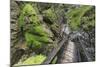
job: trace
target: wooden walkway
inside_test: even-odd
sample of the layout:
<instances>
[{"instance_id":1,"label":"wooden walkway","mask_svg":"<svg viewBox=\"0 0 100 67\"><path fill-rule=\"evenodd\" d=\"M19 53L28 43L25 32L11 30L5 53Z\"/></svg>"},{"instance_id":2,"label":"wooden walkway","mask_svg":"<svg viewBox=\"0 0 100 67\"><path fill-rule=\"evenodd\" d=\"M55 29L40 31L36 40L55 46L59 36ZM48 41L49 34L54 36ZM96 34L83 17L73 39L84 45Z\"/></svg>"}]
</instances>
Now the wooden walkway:
<instances>
[{"instance_id":1,"label":"wooden walkway","mask_svg":"<svg viewBox=\"0 0 100 67\"><path fill-rule=\"evenodd\" d=\"M64 58L63 58L61 63L65 63L74 62L76 61L76 53L75 44L73 42L69 41L67 45L66 43L67 47L65 47L63 54L64 54Z\"/></svg>"}]
</instances>

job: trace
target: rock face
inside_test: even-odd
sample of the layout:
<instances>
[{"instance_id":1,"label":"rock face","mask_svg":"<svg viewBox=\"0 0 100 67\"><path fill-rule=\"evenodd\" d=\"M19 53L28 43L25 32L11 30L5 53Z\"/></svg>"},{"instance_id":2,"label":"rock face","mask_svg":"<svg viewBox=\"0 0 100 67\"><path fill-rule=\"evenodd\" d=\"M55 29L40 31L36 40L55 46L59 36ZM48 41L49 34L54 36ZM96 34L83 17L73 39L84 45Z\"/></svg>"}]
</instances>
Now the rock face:
<instances>
[{"instance_id":1,"label":"rock face","mask_svg":"<svg viewBox=\"0 0 100 67\"><path fill-rule=\"evenodd\" d=\"M11 22L11 26L10 24L11 30L11 46L14 46L14 44L17 40L18 36L18 19L19 11L19 7L16 2L11 0L11 6L10 4L11 8L10 11L11 9L11 14L10 12L11 16L11 21L10 19Z\"/></svg>"},{"instance_id":2,"label":"rock face","mask_svg":"<svg viewBox=\"0 0 100 67\"><path fill-rule=\"evenodd\" d=\"M19 59L20 59L20 54L21 56L22 54L20 53L23 53L22 49L20 52L20 50L16 50L15 46L18 40L18 18L20 10L18 4L13 0L11 0L11 6L10 4L11 9L10 7L11 13L10 14L11 18L10 23L11 21L10 29L11 27L11 46L10 44L11 48L11 58L12 62L11 60L11 65L15 64L18 60ZM19 54L16 53L19 51ZM17 54L17 55L16 56L16 54ZM17 58L16 59L16 57L17 57ZM19 57L19 58L18 58L18 57Z\"/></svg>"},{"instance_id":3,"label":"rock face","mask_svg":"<svg viewBox=\"0 0 100 67\"><path fill-rule=\"evenodd\" d=\"M95 54L94 56L95 50L95 34L94 15L94 8L91 6L72 5L59 4L41 3L20 2L16 2L12 0L11 1L11 66L18 65L19 63L19 65L23 64L24 61L31 57L38 56L38 55L45 56L47 60L50 59L47 64L51 63L54 57L56 56L57 58L58 59L54 62L57 63L63 63L88 61L87 58L88 60L87 56L92 59L91 60L91 61L95 60ZM85 46L85 48L84 49L82 45L81 47L80 44ZM92 24L88 24L86 23L87 21ZM88 52L89 55L88 56L87 53L84 52ZM38 60L39 63L39 59L34 59L37 60ZM73 29L71 28L75 28L75 30ZM86 8L86 10L83 9ZM60 44L61 42L62 46ZM82 23L82 27L81 25ZM63 45L62 43L63 41ZM79 38L81 39L78 39ZM65 40L66 39L68 40ZM54 53L55 52L57 53ZM57 55L54 55L55 54ZM84 60L85 59L87 60Z\"/></svg>"}]
</instances>

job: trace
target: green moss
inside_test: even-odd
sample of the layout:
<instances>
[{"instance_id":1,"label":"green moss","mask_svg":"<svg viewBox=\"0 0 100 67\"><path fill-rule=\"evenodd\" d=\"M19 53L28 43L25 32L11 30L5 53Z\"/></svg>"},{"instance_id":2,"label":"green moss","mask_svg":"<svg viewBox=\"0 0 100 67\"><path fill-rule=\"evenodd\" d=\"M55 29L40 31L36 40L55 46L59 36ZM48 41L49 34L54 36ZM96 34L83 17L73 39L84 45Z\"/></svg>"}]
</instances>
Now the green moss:
<instances>
[{"instance_id":1,"label":"green moss","mask_svg":"<svg viewBox=\"0 0 100 67\"><path fill-rule=\"evenodd\" d=\"M22 27L24 31L23 34L24 36L25 34L25 39L27 43L27 46L33 48L41 48L41 46L45 43L46 44L50 42L51 41L47 33L44 29L44 28L40 22L39 18L37 12L38 14L38 12L35 6L33 6L30 4L25 4L25 5L21 11L21 13L19 17L19 26L20 30Z\"/></svg>"},{"instance_id":2,"label":"green moss","mask_svg":"<svg viewBox=\"0 0 100 67\"><path fill-rule=\"evenodd\" d=\"M48 8L50 9L46 10L43 12L46 18L47 17L49 20L50 18L50 21L54 22L58 19L57 18L53 8Z\"/></svg>"},{"instance_id":3,"label":"green moss","mask_svg":"<svg viewBox=\"0 0 100 67\"><path fill-rule=\"evenodd\" d=\"M43 37L35 36L37 35L33 36L36 40L41 42L44 43L48 43L53 41L50 39L50 38L42 36Z\"/></svg>"},{"instance_id":4,"label":"green moss","mask_svg":"<svg viewBox=\"0 0 100 67\"><path fill-rule=\"evenodd\" d=\"M32 56L28 58L24 61L22 62L20 62L14 66L24 65L28 65L35 64L41 64L46 58L46 56L41 54L33 56Z\"/></svg>"},{"instance_id":5,"label":"green moss","mask_svg":"<svg viewBox=\"0 0 100 67\"><path fill-rule=\"evenodd\" d=\"M34 33L44 36L48 36L48 35L44 29L43 31L43 26L38 26L34 27L33 31L34 29Z\"/></svg>"},{"instance_id":6,"label":"green moss","mask_svg":"<svg viewBox=\"0 0 100 67\"><path fill-rule=\"evenodd\" d=\"M70 10L66 15L68 19L69 24L72 30L76 30L80 28L79 27L81 23L81 19L84 14L89 10L91 9L91 6L90 6L84 5L86 6L81 6L81 7Z\"/></svg>"},{"instance_id":7,"label":"green moss","mask_svg":"<svg viewBox=\"0 0 100 67\"><path fill-rule=\"evenodd\" d=\"M28 46L32 46L30 45L40 48L43 44L44 43L48 43L52 40L47 36L46 35L44 32L41 32L42 27L39 32L39 28L38 30L36 26L35 28L37 29L33 30L33 31L35 34L27 33L26 31L25 38L28 44ZM38 33L40 35L37 35ZM41 35L43 36L38 36ZM36 33L37 33L37 34L36 34Z\"/></svg>"},{"instance_id":8,"label":"green moss","mask_svg":"<svg viewBox=\"0 0 100 67\"><path fill-rule=\"evenodd\" d=\"M34 35L29 33L27 33L26 32L25 37L27 44L27 46L31 47L30 46L33 48L41 48L42 45L45 44L52 42L52 41L49 37L43 36L39 37L41 36Z\"/></svg>"},{"instance_id":9,"label":"green moss","mask_svg":"<svg viewBox=\"0 0 100 67\"><path fill-rule=\"evenodd\" d=\"M25 26L24 25L24 16L25 15L21 14L18 20L19 21L18 24L19 22L19 27Z\"/></svg>"},{"instance_id":10,"label":"green moss","mask_svg":"<svg viewBox=\"0 0 100 67\"><path fill-rule=\"evenodd\" d=\"M84 15L81 20L83 29L88 30L91 28L89 27L95 27L95 14L92 10L95 10L93 9L91 10L87 12L89 15Z\"/></svg>"},{"instance_id":11,"label":"green moss","mask_svg":"<svg viewBox=\"0 0 100 67\"><path fill-rule=\"evenodd\" d=\"M29 21L35 26L40 24L40 22L35 8L30 4L26 4L21 11L19 18L19 27L23 27L26 23L25 24L26 20ZM30 19L27 20L26 17Z\"/></svg>"},{"instance_id":12,"label":"green moss","mask_svg":"<svg viewBox=\"0 0 100 67\"><path fill-rule=\"evenodd\" d=\"M35 48L40 48L41 46L41 42L37 41L37 39L35 39L33 35L29 33L25 33L25 37L27 44L28 47Z\"/></svg>"},{"instance_id":13,"label":"green moss","mask_svg":"<svg viewBox=\"0 0 100 67\"><path fill-rule=\"evenodd\" d=\"M43 26L41 25L33 26L35 25L30 24L29 27L26 28L28 29L27 32L33 33L31 34L36 34L40 36L48 36L47 32L45 31Z\"/></svg>"},{"instance_id":14,"label":"green moss","mask_svg":"<svg viewBox=\"0 0 100 67\"><path fill-rule=\"evenodd\" d=\"M46 56L40 54L40 55L33 56L28 58L28 59L23 62L23 64L28 64L26 65L33 64L41 64L46 58Z\"/></svg>"},{"instance_id":15,"label":"green moss","mask_svg":"<svg viewBox=\"0 0 100 67\"><path fill-rule=\"evenodd\" d=\"M39 25L40 25L40 22L38 16L34 15L33 14L30 18L30 22L32 22L34 26Z\"/></svg>"},{"instance_id":16,"label":"green moss","mask_svg":"<svg viewBox=\"0 0 100 67\"><path fill-rule=\"evenodd\" d=\"M24 15L28 15L26 14L30 15L37 14L35 10L34 9L31 4L26 4L23 9L22 12Z\"/></svg>"}]
</instances>

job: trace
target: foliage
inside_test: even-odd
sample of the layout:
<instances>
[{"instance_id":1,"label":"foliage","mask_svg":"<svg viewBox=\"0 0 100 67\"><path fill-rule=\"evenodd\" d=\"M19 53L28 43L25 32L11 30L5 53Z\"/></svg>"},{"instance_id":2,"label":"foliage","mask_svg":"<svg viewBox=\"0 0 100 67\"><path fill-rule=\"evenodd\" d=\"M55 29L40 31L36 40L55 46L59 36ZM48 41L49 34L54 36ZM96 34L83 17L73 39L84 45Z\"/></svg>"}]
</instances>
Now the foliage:
<instances>
[{"instance_id":1,"label":"foliage","mask_svg":"<svg viewBox=\"0 0 100 67\"><path fill-rule=\"evenodd\" d=\"M41 64L46 58L47 57L41 54L39 55L38 55L30 57L23 62L23 64L28 64L26 65L31 64Z\"/></svg>"},{"instance_id":2,"label":"foliage","mask_svg":"<svg viewBox=\"0 0 100 67\"><path fill-rule=\"evenodd\" d=\"M24 8L23 7L23 12L21 13L28 15L26 14L33 15L31 14L36 14L35 10L34 9L31 4L26 4Z\"/></svg>"},{"instance_id":3,"label":"foliage","mask_svg":"<svg viewBox=\"0 0 100 67\"><path fill-rule=\"evenodd\" d=\"M24 65L37 64L41 64L46 58L46 56L41 54L33 56L32 56L28 58L24 61L22 62L17 63L19 64L15 64L15 66Z\"/></svg>"},{"instance_id":4,"label":"foliage","mask_svg":"<svg viewBox=\"0 0 100 67\"><path fill-rule=\"evenodd\" d=\"M27 46L30 47L40 48L41 46L41 42L37 41L32 34L28 33L27 34L26 32L25 37L27 44Z\"/></svg>"},{"instance_id":5,"label":"foliage","mask_svg":"<svg viewBox=\"0 0 100 67\"><path fill-rule=\"evenodd\" d=\"M46 31L45 32L44 28L40 22L38 15L36 11L36 7L34 7L30 4L26 4L21 11L21 13L19 19L19 26L21 29L22 27L24 31L23 35L25 36L25 41L26 39L27 45L28 47L41 48L41 47L43 44L47 44L47 43L51 42L51 40L48 35Z\"/></svg>"},{"instance_id":6,"label":"foliage","mask_svg":"<svg viewBox=\"0 0 100 67\"><path fill-rule=\"evenodd\" d=\"M54 30L58 30L59 27L57 23L55 23L51 25L51 28Z\"/></svg>"},{"instance_id":7,"label":"foliage","mask_svg":"<svg viewBox=\"0 0 100 67\"><path fill-rule=\"evenodd\" d=\"M48 36L48 33L45 31L43 26L41 25L33 26L35 25L30 24L25 27L23 28L27 29L27 32L29 32L33 34L36 34L40 36Z\"/></svg>"},{"instance_id":8,"label":"foliage","mask_svg":"<svg viewBox=\"0 0 100 67\"><path fill-rule=\"evenodd\" d=\"M18 23L20 31L20 32L24 32L21 34L23 35L23 39L25 42L25 44L23 44L29 48L29 51L24 53L28 53L28 57L30 58L26 59L25 57L26 60L20 64L27 64L25 65L32 64L41 64L46 58L46 56L42 55L42 54L29 57L31 52L34 52L39 54L40 53L47 54L45 55L49 54L46 52L51 52L54 47L56 47L59 41L56 37L57 36L58 38L60 33L61 35L60 29L63 28L59 26L64 26L62 25L66 22L65 20L66 18L65 19L65 14L68 19L69 27L73 30L78 30L80 26L84 28L84 29L88 29L90 25L91 26L94 26L95 24L95 14L94 14L91 6L86 6L88 5L75 7L78 5L70 6L72 5L65 5L61 4L59 7L58 5L52 6L52 4L43 8L44 11L43 12L40 8L40 13L44 12L43 13L43 17L46 17L48 21L46 22L48 23L50 19L50 23L52 24L46 24L51 27L47 27L47 29L46 28L39 19L40 17L37 15L39 14L37 8L34 4L35 3L25 3L25 5L23 6L18 19ZM55 36L54 38L50 37L50 35L49 35L51 31L53 32ZM58 58L56 57L57 58L53 59L52 63L56 63L56 62ZM48 33L47 30L48 29L52 30ZM54 40L54 43L52 43L53 41L51 40ZM44 21L43 23L45 24ZM26 51L28 50L27 48ZM66 12L68 13L65 13ZM39 52L36 52L37 51Z\"/></svg>"},{"instance_id":9,"label":"foliage","mask_svg":"<svg viewBox=\"0 0 100 67\"><path fill-rule=\"evenodd\" d=\"M51 20L49 21L56 22L57 18L54 10L52 7L48 9L43 12L46 18L47 17L49 19Z\"/></svg>"},{"instance_id":10,"label":"foliage","mask_svg":"<svg viewBox=\"0 0 100 67\"><path fill-rule=\"evenodd\" d=\"M69 25L70 26L72 30L76 30L80 28L79 27L81 23L81 19L84 14L89 10L91 9L91 6L83 5L85 6L83 6L76 8L75 8L71 10L66 14L68 19Z\"/></svg>"},{"instance_id":11,"label":"foliage","mask_svg":"<svg viewBox=\"0 0 100 67\"><path fill-rule=\"evenodd\" d=\"M33 23L34 26L39 25L37 24L41 24L40 23L39 19L35 10L35 8L33 8L31 4L26 4L21 11L21 13L19 17L19 27L21 27L25 25L25 21L27 16L32 24ZM27 19L27 21L28 21L28 20Z\"/></svg>"},{"instance_id":12,"label":"foliage","mask_svg":"<svg viewBox=\"0 0 100 67\"><path fill-rule=\"evenodd\" d=\"M48 34L43 30L43 26L37 26L32 28L35 28L33 29L34 31L33 32L42 36L48 36Z\"/></svg>"},{"instance_id":13,"label":"foliage","mask_svg":"<svg viewBox=\"0 0 100 67\"><path fill-rule=\"evenodd\" d=\"M92 29L90 28L93 27L94 29L95 25L95 10L93 6L92 9L90 11L86 12L86 13L82 18L81 20L82 24L81 24L83 29L86 30Z\"/></svg>"},{"instance_id":14,"label":"foliage","mask_svg":"<svg viewBox=\"0 0 100 67\"><path fill-rule=\"evenodd\" d=\"M34 35L30 33L26 33L25 36L26 41L28 46L35 47L36 48L40 48L45 42L45 44L53 41L49 38L44 36L39 37L41 36Z\"/></svg>"}]
</instances>

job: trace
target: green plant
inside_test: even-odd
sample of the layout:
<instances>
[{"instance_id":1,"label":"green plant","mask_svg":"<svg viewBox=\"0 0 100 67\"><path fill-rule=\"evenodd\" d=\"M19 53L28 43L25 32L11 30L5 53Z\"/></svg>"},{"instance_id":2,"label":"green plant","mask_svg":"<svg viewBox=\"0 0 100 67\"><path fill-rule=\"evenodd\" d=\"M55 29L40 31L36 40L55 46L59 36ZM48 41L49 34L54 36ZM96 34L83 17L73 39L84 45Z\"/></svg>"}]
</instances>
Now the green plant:
<instances>
[{"instance_id":1,"label":"green plant","mask_svg":"<svg viewBox=\"0 0 100 67\"><path fill-rule=\"evenodd\" d=\"M34 48L39 48L44 44L51 42L53 41L49 38L44 36L39 37L41 36L34 35L30 33L26 33L25 35L26 43L27 41L27 46L29 46L30 48L30 46Z\"/></svg>"},{"instance_id":2,"label":"green plant","mask_svg":"<svg viewBox=\"0 0 100 67\"><path fill-rule=\"evenodd\" d=\"M46 56L41 54L33 56L32 56L28 58L24 61L22 62L17 63L19 64L15 64L15 66L24 65L37 64L41 64L46 58Z\"/></svg>"},{"instance_id":3,"label":"green plant","mask_svg":"<svg viewBox=\"0 0 100 67\"><path fill-rule=\"evenodd\" d=\"M29 21L35 26L40 24L40 22L36 11L34 10L37 10L33 7L32 6L31 4L26 4L21 11L19 18L19 27L23 27L23 25L24 27L26 20L25 22L27 16L29 19L27 21Z\"/></svg>"},{"instance_id":4,"label":"green plant","mask_svg":"<svg viewBox=\"0 0 100 67\"><path fill-rule=\"evenodd\" d=\"M33 32L42 36L48 36L48 35L45 31L44 29L43 31L43 26L37 26L32 28L35 28L33 29L34 31Z\"/></svg>"},{"instance_id":5,"label":"green plant","mask_svg":"<svg viewBox=\"0 0 100 67\"><path fill-rule=\"evenodd\" d=\"M21 11L21 13L19 19L19 28L23 28L24 31L22 35L26 36L24 37L27 43L27 46L33 48L31 49L37 48L41 48L43 44L47 44L47 43L51 42L51 40L48 35L46 31L45 32L44 28L40 22L38 15L36 11L36 7L34 7L30 4L26 4ZM28 18L27 20L25 19Z\"/></svg>"},{"instance_id":6,"label":"green plant","mask_svg":"<svg viewBox=\"0 0 100 67\"><path fill-rule=\"evenodd\" d=\"M26 14L31 15L36 14L36 12L31 4L26 4L23 9L22 12L24 15L28 15Z\"/></svg>"},{"instance_id":7,"label":"green plant","mask_svg":"<svg viewBox=\"0 0 100 67\"><path fill-rule=\"evenodd\" d=\"M47 57L41 54L39 55L38 55L30 57L23 62L22 64L28 64L26 65L31 64L41 64L46 58Z\"/></svg>"},{"instance_id":8,"label":"green plant","mask_svg":"<svg viewBox=\"0 0 100 67\"><path fill-rule=\"evenodd\" d=\"M27 44L28 47L35 48L40 48L41 46L41 42L37 41L32 34L28 33L25 33L25 37Z\"/></svg>"},{"instance_id":9,"label":"green plant","mask_svg":"<svg viewBox=\"0 0 100 67\"><path fill-rule=\"evenodd\" d=\"M68 19L69 26L70 26L72 30L76 30L80 28L79 27L81 23L81 19L86 12L91 9L91 6L83 5L85 6L81 6L81 7L70 10L66 15Z\"/></svg>"},{"instance_id":10,"label":"green plant","mask_svg":"<svg viewBox=\"0 0 100 67\"><path fill-rule=\"evenodd\" d=\"M52 7L50 8L47 10L46 10L43 12L45 16L46 17L52 21L52 22L56 22L57 18L53 8Z\"/></svg>"},{"instance_id":11,"label":"green plant","mask_svg":"<svg viewBox=\"0 0 100 67\"><path fill-rule=\"evenodd\" d=\"M82 18L81 20L82 24L82 28L85 30L88 30L95 27L95 10L92 6L92 9L87 12L86 13Z\"/></svg>"}]
</instances>

